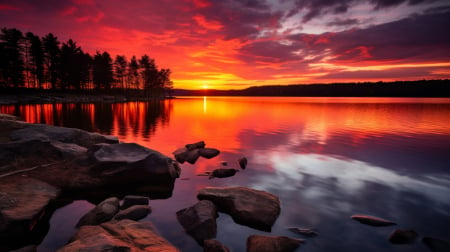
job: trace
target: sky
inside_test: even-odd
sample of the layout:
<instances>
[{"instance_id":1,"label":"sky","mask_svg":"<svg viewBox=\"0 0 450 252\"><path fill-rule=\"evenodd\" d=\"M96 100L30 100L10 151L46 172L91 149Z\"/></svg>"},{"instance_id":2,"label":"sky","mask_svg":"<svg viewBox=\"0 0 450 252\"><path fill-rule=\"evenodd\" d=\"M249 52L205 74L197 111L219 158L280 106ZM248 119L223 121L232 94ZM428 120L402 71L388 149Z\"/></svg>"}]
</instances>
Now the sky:
<instances>
[{"instance_id":1,"label":"sky","mask_svg":"<svg viewBox=\"0 0 450 252\"><path fill-rule=\"evenodd\" d=\"M158 67L171 69L175 88L196 89L240 89L252 86L346 82L388 81L450 78L450 1L446 0L160 0L156 1L146 0L0 0L0 27L15 28L41 36L52 33L64 42L72 38L86 52L107 51L113 55L125 55L128 60L134 55L138 57L146 54L155 59Z\"/></svg>"}]
</instances>

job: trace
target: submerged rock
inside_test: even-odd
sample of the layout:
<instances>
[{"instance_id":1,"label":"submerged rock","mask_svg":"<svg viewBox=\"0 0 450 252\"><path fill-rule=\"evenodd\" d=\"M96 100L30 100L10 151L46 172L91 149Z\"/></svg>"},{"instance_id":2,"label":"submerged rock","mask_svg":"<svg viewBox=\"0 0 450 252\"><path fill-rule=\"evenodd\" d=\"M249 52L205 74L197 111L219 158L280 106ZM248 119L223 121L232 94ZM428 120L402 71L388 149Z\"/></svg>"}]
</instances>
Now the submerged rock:
<instances>
[{"instance_id":1,"label":"submerged rock","mask_svg":"<svg viewBox=\"0 0 450 252\"><path fill-rule=\"evenodd\" d=\"M205 158L210 159L214 157L215 157L220 154L220 151L218 149L212 148L202 148L200 149L199 150L199 155Z\"/></svg>"},{"instance_id":2,"label":"submerged rock","mask_svg":"<svg viewBox=\"0 0 450 252\"><path fill-rule=\"evenodd\" d=\"M424 237L423 239L422 237L422 242L433 252L449 252L450 250L450 243L449 241L438 238L428 237Z\"/></svg>"},{"instance_id":3,"label":"submerged rock","mask_svg":"<svg viewBox=\"0 0 450 252\"><path fill-rule=\"evenodd\" d=\"M417 239L418 235L418 233L413 230L407 230L397 229L392 232L389 238L389 241L394 244L407 244L412 243Z\"/></svg>"},{"instance_id":4,"label":"submerged rock","mask_svg":"<svg viewBox=\"0 0 450 252\"><path fill-rule=\"evenodd\" d=\"M305 241L300 239L294 239L284 236L270 236L254 235L250 235L247 240L247 252L289 252L294 251Z\"/></svg>"},{"instance_id":5,"label":"submerged rock","mask_svg":"<svg viewBox=\"0 0 450 252\"><path fill-rule=\"evenodd\" d=\"M243 187L226 187L222 188L214 187L208 187L200 190L197 195L198 199L203 200L210 200L216 205L219 211L224 212L232 216L233 220L238 223L269 232L280 213L280 202L278 197L270 193L249 188Z\"/></svg>"},{"instance_id":6,"label":"submerged rock","mask_svg":"<svg viewBox=\"0 0 450 252\"><path fill-rule=\"evenodd\" d=\"M220 168L221 169L217 169L213 170L211 174L210 173L210 178L222 178L234 176L239 170L234 169L230 169Z\"/></svg>"},{"instance_id":7,"label":"submerged rock","mask_svg":"<svg viewBox=\"0 0 450 252\"><path fill-rule=\"evenodd\" d=\"M243 158L238 159L238 163L239 163L241 169L246 169L246 168L248 161L246 157L241 157Z\"/></svg>"},{"instance_id":8,"label":"submerged rock","mask_svg":"<svg viewBox=\"0 0 450 252\"><path fill-rule=\"evenodd\" d=\"M117 222L107 222L97 226L82 226L71 240L71 242L57 251L60 252L96 251L141 251L158 252L156 251L175 252L179 250L159 235L155 227L149 222L137 222L130 220L122 220Z\"/></svg>"},{"instance_id":9,"label":"submerged rock","mask_svg":"<svg viewBox=\"0 0 450 252\"><path fill-rule=\"evenodd\" d=\"M203 252L230 252L230 250L225 246L223 244L216 240L211 239L209 240L205 240L203 246Z\"/></svg>"},{"instance_id":10,"label":"submerged rock","mask_svg":"<svg viewBox=\"0 0 450 252\"><path fill-rule=\"evenodd\" d=\"M119 210L119 199L115 197L113 197L105 200L100 203L83 216L78 222L76 226L78 227L86 225L97 225L110 220L114 217Z\"/></svg>"},{"instance_id":11,"label":"submerged rock","mask_svg":"<svg viewBox=\"0 0 450 252\"><path fill-rule=\"evenodd\" d=\"M304 236L313 237L318 235L318 233L312 229L299 228L295 227L292 227L287 229L294 233L299 234Z\"/></svg>"},{"instance_id":12,"label":"submerged rock","mask_svg":"<svg viewBox=\"0 0 450 252\"><path fill-rule=\"evenodd\" d=\"M373 226L386 226L395 225L397 224L389 220L383 219L378 217L363 215L352 215L351 218L361 223Z\"/></svg>"},{"instance_id":13,"label":"submerged rock","mask_svg":"<svg viewBox=\"0 0 450 252\"><path fill-rule=\"evenodd\" d=\"M191 207L180 210L176 213L178 221L183 227L186 231L189 234L198 242L202 244L204 240L215 238L217 230L216 218L218 217L216 206L210 201L206 200L202 200L197 203Z\"/></svg>"},{"instance_id":14,"label":"submerged rock","mask_svg":"<svg viewBox=\"0 0 450 252\"><path fill-rule=\"evenodd\" d=\"M181 149L178 150L174 152L174 156L177 161L177 162L182 163L186 162L186 161L191 164L195 164L195 163L198 159L200 156L199 151L198 149L188 150L186 148L182 148L186 150L184 151Z\"/></svg>"}]
</instances>

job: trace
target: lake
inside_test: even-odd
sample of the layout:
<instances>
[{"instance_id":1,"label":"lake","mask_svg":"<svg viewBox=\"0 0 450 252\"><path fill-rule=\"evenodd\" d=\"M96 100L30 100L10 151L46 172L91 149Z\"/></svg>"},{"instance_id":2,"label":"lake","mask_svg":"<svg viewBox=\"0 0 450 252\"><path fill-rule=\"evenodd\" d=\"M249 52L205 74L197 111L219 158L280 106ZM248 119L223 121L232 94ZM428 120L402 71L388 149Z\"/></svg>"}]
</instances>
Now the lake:
<instances>
[{"instance_id":1,"label":"lake","mask_svg":"<svg viewBox=\"0 0 450 252\"><path fill-rule=\"evenodd\" d=\"M177 221L175 213L196 203L196 191L207 186L244 186L273 193L281 200L281 213L270 233L254 229L234 223L230 216L221 213L218 219L217 239L233 251L245 251L247 237L252 234L279 235L306 239L299 251L429 251L420 240L421 236L431 236L450 240L450 99L386 98L318 98L228 97L185 97L159 102L134 102L110 104L74 104L0 105L0 112L21 116L25 121L71 127L118 136L122 142L135 142L172 157L172 152L188 143L204 140L207 147L219 148L222 154L212 159L199 159L195 165L183 163L181 178L176 181L172 196L167 199L153 199L149 202L154 211L144 220L152 221L163 236L182 251L202 251L201 247L188 235ZM37 251L52 251L64 245L74 232L74 224L94 205L82 199L56 210L50 221L50 230ZM230 168L238 168L237 159L246 156L249 161L247 169L239 171L234 177L215 179L196 175L221 167L220 162L227 161ZM407 245L392 245L387 239L394 229L414 229L420 236L415 243ZM372 215L395 221L397 226L381 227L367 226L349 218L354 214ZM308 238L289 232L288 227L313 228L320 234L316 237Z\"/></svg>"}]
</instances>

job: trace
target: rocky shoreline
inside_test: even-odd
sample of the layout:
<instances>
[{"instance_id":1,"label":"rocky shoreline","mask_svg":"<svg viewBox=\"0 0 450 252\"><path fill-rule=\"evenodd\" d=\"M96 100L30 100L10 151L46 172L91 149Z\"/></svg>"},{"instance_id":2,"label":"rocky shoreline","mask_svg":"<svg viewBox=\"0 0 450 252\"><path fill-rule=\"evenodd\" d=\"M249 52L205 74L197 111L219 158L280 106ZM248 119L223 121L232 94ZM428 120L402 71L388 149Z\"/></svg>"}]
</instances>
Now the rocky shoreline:
<instances>
[{"instance_id":1,"label":"rocky shoreline","mask_svg":"<svg viewBox=\"0 0 450 252\"><path fill-rule=\"evenodd\" d=\"M206 147L203 141L187 145L175 151L173 158L133 143L122 143L115 137L91 133L77 129L25 123L10 115L0 114L0 241L0 251L17 251L26 252L35 251L48 232L50 218L55 210L70 203L76 199L85 199L97 205L78 220L76 232L64 247L59 248L58 252L87 251L180 251L160 234L151 222L141 220L153 212L148 199L165 199L171 197L175 183L182 173L179 163L187 162L193 164L201 157L210 159L220 154L220 150ZM259 230L270 232L281 211L279 197L270 193L245 187L205 187L197 192L198 203L178 211L174 217L189 235L208 252L230 251L225 245L216 240L217 226L216 220L220 213L230 215L235 223ZM247 252L285 252L296 251L305 241L301 239L282 236L250 235L247 239ZM387 239L391 244L409 244L418 240L419 234L409 229L394 229ZM366 215L352 215L352 219L363 224L376 227L397 225L393 221ZM450 242L432 237L423 237L422 242L432 251L450 251ZM235 175L240 170L221 168L208 173L209 178L223 178ZM319 235L314 229L292 227L288 229L294 234L310 238ZM242 170L247 169L247 159L243 157L236 161Z\"/></svg>"}]
</instances>

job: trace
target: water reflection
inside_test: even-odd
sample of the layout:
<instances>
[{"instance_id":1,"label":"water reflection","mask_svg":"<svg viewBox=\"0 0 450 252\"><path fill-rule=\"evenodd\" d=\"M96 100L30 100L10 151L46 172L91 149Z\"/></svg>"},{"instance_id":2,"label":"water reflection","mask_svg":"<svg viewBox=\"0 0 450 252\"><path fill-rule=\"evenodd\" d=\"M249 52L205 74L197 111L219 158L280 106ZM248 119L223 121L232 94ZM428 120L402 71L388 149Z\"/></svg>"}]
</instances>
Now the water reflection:
<instances>
[{"instance_id":1,"label":"water reflection","mask_svg":"<svg viewBox=\"0 0 450 252\"><path fill-rule=\"evenodd\" d=\"M204 140L208 146L221 149L221 155L211 160L201 159L194 165L182 164L182 180L177 180L171 199L152 200L153 213L146 219L154 222L163 235L183 251L200 251L198 244L184 232L176 220L175 212L196 203L196 191L205 186L247 186L272 192L281 198L282 212L270 234L295 236L285 229L291 226L318 228L320 236L307 241L301 251L427 251L421 243L403 246L393 246L386 241L392 229L368 227L355 222L348 217L359 212L396 220L399 228L413 228L422 236L429 235L450 240L450 199L449 151L450 147L450 99L340 98L301 98L195 97L152 103L134 102L117 104L65 104L0 106L0 112L19 115L27 121L74 127L118 136L124 142L135 142L160 151L167 155L184 144ZM256 233L267 234L235 223L227 215L221 214L218 221L218 239L235 251L245 251L246 236ZM249 167L230 178L209 180L195 175L219 167L219 161L227 161L230 168L237 168L237 159L243 155L249 158Z\"/></svg>"}]
</instances>

